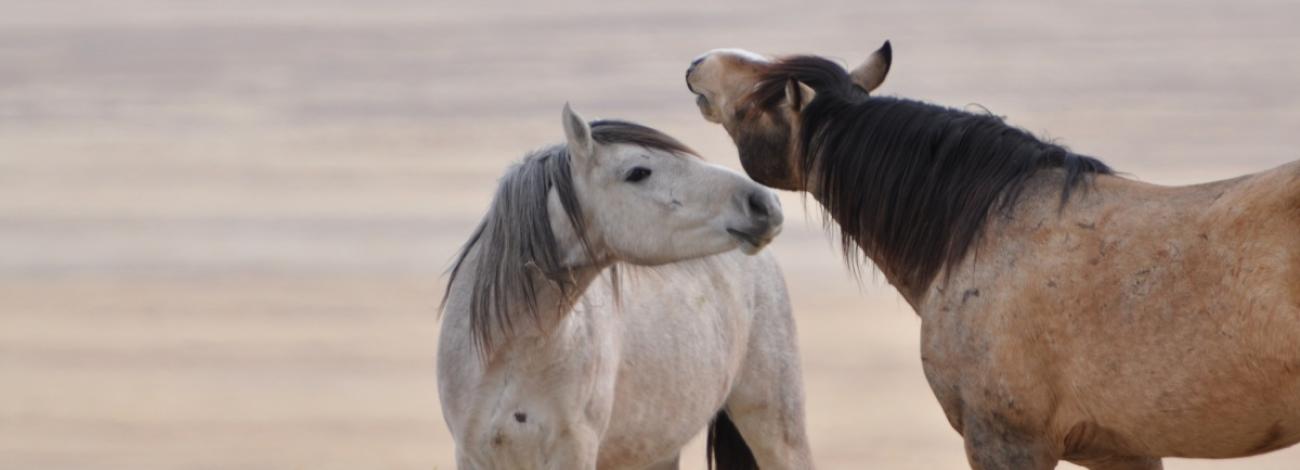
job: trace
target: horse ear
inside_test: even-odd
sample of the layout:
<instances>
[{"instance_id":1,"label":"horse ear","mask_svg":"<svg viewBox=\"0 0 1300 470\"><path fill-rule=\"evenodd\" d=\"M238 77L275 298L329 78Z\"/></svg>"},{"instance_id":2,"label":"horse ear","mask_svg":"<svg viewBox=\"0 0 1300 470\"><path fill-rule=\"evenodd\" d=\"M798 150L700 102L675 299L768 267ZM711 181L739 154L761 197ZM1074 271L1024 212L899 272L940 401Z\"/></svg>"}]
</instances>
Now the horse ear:
<instances>
[{"instance_id":1,"label":"horse ear","mask_svg":"<svg viewBox=\"0 0 1300 470\"><path fill-rule=\"evenodd\" d=\"M565 130L567 146L573 163L579 165L588 165L594 153L594 145L591 128L587 121L579 115L566 103L563 109L562 121Z\"/></svg>"},{"instance_id":2,"label":"horse ear","mask_svg":"<svg viewBox=\"0 0 1300 470\"><path fill-rule=\"evenodd\" d=\"M797 113L802 111L803 108L815 98L815 91L807 85L793 79L789 79L785 88L786 98L786 102L789 103L793 111Z\"/></svg>"},{"instance_id":3,"label":"horse ear","mask_svg":"<svg viewBox=\"0 0 1300 470\"><path fill-rule=\"evenodd\" d=\"M889 41L885 41L883 45L869 56L865 61L851 72L850 76L853 82L868 92L873 91L883 83L889 71L892 61L892 48Z\"/></svg>"}]
</instances>

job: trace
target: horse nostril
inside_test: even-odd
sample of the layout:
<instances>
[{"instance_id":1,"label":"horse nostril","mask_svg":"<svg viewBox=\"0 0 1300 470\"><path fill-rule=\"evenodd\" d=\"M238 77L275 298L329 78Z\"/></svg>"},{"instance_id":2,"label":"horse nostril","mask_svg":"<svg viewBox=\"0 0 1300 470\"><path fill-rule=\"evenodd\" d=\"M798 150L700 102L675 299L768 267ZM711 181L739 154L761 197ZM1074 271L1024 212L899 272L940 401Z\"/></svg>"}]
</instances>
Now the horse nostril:
<instances>
[{"instance_id":1,"label":"horse nostril","mask_svg":"<svg viewBox=\"0 0 1300 470\"><path fill-rule=\"evenodd\" d=\"M770 209L766 202L766 198L762 193L756 192L750 194L747 199L747 205L751 215L757 218L764 219L768 218L770 215Z\"/></svg>"},{"instance_id":2,"label":"horse nostril","mask_svg":"<svg viewBox=\"0 0 1300 470\"><path fill-rule=\"evenodd\" d=\"M701 63L702 63L705 57L704 56L700 56L692 61L689 68L694 68L700 64Z\"/></svg>"}]
</instances>

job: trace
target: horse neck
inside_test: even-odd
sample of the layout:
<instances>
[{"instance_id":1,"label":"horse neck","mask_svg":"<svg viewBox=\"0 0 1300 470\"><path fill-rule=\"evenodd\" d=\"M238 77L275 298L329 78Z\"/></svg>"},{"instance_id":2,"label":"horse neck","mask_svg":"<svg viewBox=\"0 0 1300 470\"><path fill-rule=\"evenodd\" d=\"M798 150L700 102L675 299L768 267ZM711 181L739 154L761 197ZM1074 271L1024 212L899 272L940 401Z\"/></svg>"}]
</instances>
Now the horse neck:
<instances>
[{"instance_id":1,"label":"horse neck","mask_svg":"<svg viewBox=\"0 0 1300 470\"><path fill-rule=\"evenodd\" d=\"M862 234L854 241L863 255L872 261L889 282L916 311L926 292L929 284L921 285L916 285L909 281L906 276L901 275L902 269L891 265L887 260L873 252L871 245L875 240L868 240L869 234ZM827 205L815 191L809 191L824 209ZM842 224L838 216L828 210L826 211L837 224Z\"/></svg>"},{"instance_id":2,"label":"horse neck","mask_svg":"<svg viewBox=\"0 0 1300 470\"><path fill-rule=\"evenodd\" d=\"M810 105L801 124L806 137L811 129L819 141L802 150L802 168L810 169L806 187L848 236L915 308L935 282L945 282L946 275L982 242L994 213L1002 209L1015 210L1024 188L1047 168L1066 168L1065 179L1057 178L1059 199L1063 201L1088 175L1111 172L1103 163L1037 138L990 115L973 114L906 99L877 98L852 106ZM860 132L865 125L884 127L867 133ZM866 178L872 186L864 186L853 178ZM826 188L838 194L823 194Z\"/></svg>"},{"instance_id":3,"label":"horse neck","mask_svg":"<svg viewBox=\"0 0 1300 470\"><path fill-rule=\"evenodd\" d=\"M506 304L514 321L514 335L521 336L533 332L548 332L572 310L572 306L584 293L590 285L610 263L605 262L594 265L578 267L569 271L572 289L564 291L541 273L530 269L529 274L533 279L536 289L535 302L537 315L535 319L528 314L528 301L521 298L508 298ZM482 254L479 243L469 248L448 290L444 312L449 318L454 317L463 325L468 335L468 320L471 315L474 282L479 274L479 259ZM498 348L508 343L513 338L507 337L498 327L492 330L491 344ZM527 269L519 266L502 266L497 269Z\"/></svg>"}]
</instances>

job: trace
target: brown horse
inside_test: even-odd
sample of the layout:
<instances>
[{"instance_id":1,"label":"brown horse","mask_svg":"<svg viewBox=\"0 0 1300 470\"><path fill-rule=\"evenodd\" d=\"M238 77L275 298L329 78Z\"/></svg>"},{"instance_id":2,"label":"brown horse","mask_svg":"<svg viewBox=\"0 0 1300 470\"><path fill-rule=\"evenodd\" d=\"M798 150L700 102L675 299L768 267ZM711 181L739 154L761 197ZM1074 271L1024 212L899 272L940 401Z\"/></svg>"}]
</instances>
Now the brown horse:
<instances>
[{"instance_id":1,"label":"brown horse","mask_svg":"<svg viewBox=\"0 0 1300 470\"><path fill-rule=\"evenodd\" d=\"M953 427L964 436L969 462L976 469L1043 469L1065 459L1094 469L1159 469L1162 457L1228 458L1269 452L1300 441L1300 168L1296 163L1255 174L1195 186L1165 187L1118 177L1103 163L1040 140L992 115L971 113L910 100L868 95L883 82L892 60L888 42L852 72L814 55L772 59L745 51L717 50L701 56L687 69L687 82L707 120L722 124L737 145L744 168L755 180L773 187L810 193L839 226L850 265L859 252L872 260L922 318L922 358L927 379Z\"/></svg>"}]
</instances>

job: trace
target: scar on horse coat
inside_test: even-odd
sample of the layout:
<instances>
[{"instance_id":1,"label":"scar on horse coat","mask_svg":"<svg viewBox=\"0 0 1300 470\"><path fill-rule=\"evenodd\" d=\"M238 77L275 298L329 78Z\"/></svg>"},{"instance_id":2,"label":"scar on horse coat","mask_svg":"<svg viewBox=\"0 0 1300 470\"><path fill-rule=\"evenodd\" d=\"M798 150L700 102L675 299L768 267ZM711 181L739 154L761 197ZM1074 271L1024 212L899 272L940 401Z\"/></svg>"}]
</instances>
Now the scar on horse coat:
<instances>
[{"instance_id":1,"label":"scar on horse coat","mask_svg":"<svg viewBox=\"0 0 1300 470\"><path fill-rule=\"evenodd\" d=\"M703 162L686 146L657 130L624 121L586 122L566 107L563 120L568 143L536 151L506 173L488 212L455 263L445 299L438 358L439 394L446 422L456 442L458 469L676 469L681 447L707 427L709 459L721 469L812 469L804 425L803 396L794 324L782 274L770 254L758 252L780 232L783 215L774 193L732 170Z\"/></svg>"},{"instance_id":2,"label":"scar on horse coat","mask_svg":"<svg viewBox=\"0 0 1300 470\"><path fill-rule=\"evenodd\" d=\"M952 426L963 435L972 468L1051 468L1062 459L1096 469L1161 469L1161 456L1228 458L1268 452L1300 442L1300 163L1208 184L1177 187L1153 185L1118 176L1098 160L1041 140L996 118L906 99L870 95L888 75L893 55L888 42L853 71L816 56L771 57L722 49L701 55L687 70L687 83L705 119L722 125L737 145L745 170L761 184L812 194L839 229L850 266L859 254L871 258L922 319L922 360L927 379Z\"/></svg>"}]
</instances>

